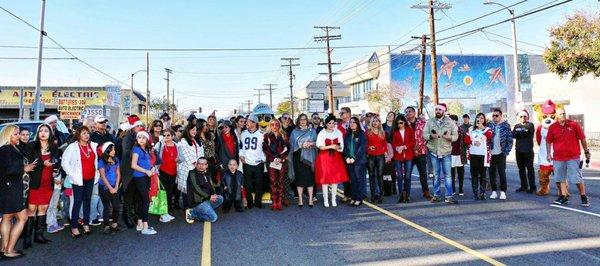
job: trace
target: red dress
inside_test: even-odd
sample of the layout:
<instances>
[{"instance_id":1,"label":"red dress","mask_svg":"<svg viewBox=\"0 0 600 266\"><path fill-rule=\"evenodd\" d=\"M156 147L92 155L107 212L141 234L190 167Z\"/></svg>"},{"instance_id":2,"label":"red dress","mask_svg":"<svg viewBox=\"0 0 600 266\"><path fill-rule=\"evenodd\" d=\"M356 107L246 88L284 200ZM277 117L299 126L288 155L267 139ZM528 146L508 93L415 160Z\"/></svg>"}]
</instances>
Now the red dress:
<instances>
[{"instance_id":1,"label":"red dress","mask_svg":"<svg viewBox=\"0 0 600 266\"><path fill-rule=\"evenodd\" d=\"M315 182L320 185L325 184L336 184L345 182L349 180L342 153L338 151L332 150L320 150L316 158L315 163ZM325 144L326 146L339 143L338 139L325 139Z\"/></svg>"},{"instance_id":2,"label":"red dress","mask_svg":"<svg viewBox=\"0 0 600 266\"><path fill-rule=\"evenodd\" d=\"M28 204L37 205L48 205L52 196L53 190L53 171L52 167L43 166L45 167L42 170L40 187L37 189L30 189L29 192ZM47 155L42 155L39 161L43 162L51 159L50 153Z\"/></svg>"}]
</instances>

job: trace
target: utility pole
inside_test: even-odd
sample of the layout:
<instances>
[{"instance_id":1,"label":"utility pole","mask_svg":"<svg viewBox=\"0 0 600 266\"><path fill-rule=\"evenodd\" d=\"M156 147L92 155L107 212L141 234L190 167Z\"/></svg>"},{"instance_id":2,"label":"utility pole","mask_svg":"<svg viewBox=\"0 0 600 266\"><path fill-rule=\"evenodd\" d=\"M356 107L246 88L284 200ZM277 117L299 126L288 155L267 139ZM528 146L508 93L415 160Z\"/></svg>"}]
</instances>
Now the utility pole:
<instances>
[{"instance_id":1,"label":"utility pole","mask_svg":"<svg viewBox=\"0 0 600 266\"><path fill-rule=\"evenodd\" d=\"M263 89L255 89L259 91L258 93L252 95L254 96L258 96L258 103L261 103L261 97L264 93L259 92Z\"/></svg>"},{"instance_id":2,"label":"utility pole","mask_svg":"<svg viewBox=\"0 0 600 266\"><path fill-rule=\"evenodd\" d=\"M170 102L169 98L170 94L170 75L172 72L172 70L167 68L165 68L166 74L167 75L165 79L167 82L166 100L166 109L165 111L168 115L170 108Z\"/></svg>"},{"instance_id":3,"label":"utility pole","mask_svg":"<svg viewBox=\"0 0 600 266\"><path fill-rule=\"evenodd\" d=\"M251 100L247 100L245 103L247 104L248 110L249 115L251 112L251 106L252 102Z\"/></svg>"},{"instance_id":4,"label":"utility pole","mask_svg":"<svg viewBox=\"0 0 600 266\"><path fill-rule=\"evenodd\" d=\"M431 54L431 70L433 102L436 106L439 102L438 85L437 64L437 60L435 30L435 16L434 12L437 10L446 10L451 8L452 6L449 4L442 3L436 0L429 0L427 6L420 4L411 6L411 8L424 9L428 9L429 18L429 22Z\"/></svg>"},{"instance_id":5,"label":"utility pole","mask_svg":"<svg viewBox=\"0 0 600 266\"><path fill-rule=\"evenodd\" d=\"M283 67L289 67L289 82L290 98L291 112L291 116L294 117L294 106L293 83L294 76L293 73L293 67L295 66L299 66L299 64L292 63L295 61L299 60L299 58L294 58L288 57L286 58L281 58L281 60L289 62L287 63L289 64L281 65Z\"/></svg>"},{"instance_id":6,"label":"utility pole","mask_svg":"<svg viewBox=\"0 0 600 266\"><path fill-rule=\"evenodd\" d=\"M271 109L273 108L272 97L272 91L277 89L272 87L275 86L277 86L277 84L269 83L268 84L264 84L264 86L268 86L269 87L268 89L264 89L264 90L268 90L269 92L269 101Z\"/></svg>"},{"instance_id":7,"label":"utility pole","mask_svg":"<svg viewBox=\"0 0 600 266\"><path fill-rule=\"evenodd\" d=\"M331 35L329 31L336 29L340 29L339 27L323 26L316 26L313 28L321 29L325 31L325 36L318 36L314 37L315 42L326 41L327 57L327 63L319 63L318 65L328 65L328 73L325 73L328 75L328 89L329 109L329 113L333 114L334 110L333 81L332 65L341 63L332 63L331 54L332 50L330 46L330 40L340 40L342 35Z\"/></svg>"},{"instance_id":8,"label":"utility pole","mask_svg":"<svg viewBox=\"0 0 600 266\"><path fill-rule=\"evenodd\" d=\"M150 98L149 79L149 54L147 51L146 58L146 126L150 125L149 124L150 103Z\"/></svg>"},{"instance_id":9,"label":"utility pole","mask_svg":"<svg viewBox=\"0 0 600 266\"><path fill-rule=\"evenodd\" d=\"M174 121L176 112L175 97L174 90L175 89L171 90L172 94L171 101L173 102L172 107L172 121Z\"/></svg>"},{"instance_id":10,"label":"utility pole","mask_svg":"<svg viewBox=\"0 0 600 266\"><path fill-rule=\"evenodd\" d=\"M37 75L35 93L34 101L31 108L34 108L34 120L40 120L41 91L41 81L42 61L43 41L43 37L47 35L47 34L44 30L45 6L46 0L41 0L41 19L40 24L39 43L38 47L37 70Z\"/></svg>"},{"instance_id":11,"label":"utility pole","mask_svg":"<svg viewBox=\"0 0 600 266\"><path fill-rule=\"evenodd\" d=\"M420 37L413 36L412 38L415 39L421 39L420 71L419 90L418 109L418 113L419 115L423 114L423 108L424 88L425 72L426 42L428 38L427 38L425 34L424 34Z\"/></svg>"}]
</instances>

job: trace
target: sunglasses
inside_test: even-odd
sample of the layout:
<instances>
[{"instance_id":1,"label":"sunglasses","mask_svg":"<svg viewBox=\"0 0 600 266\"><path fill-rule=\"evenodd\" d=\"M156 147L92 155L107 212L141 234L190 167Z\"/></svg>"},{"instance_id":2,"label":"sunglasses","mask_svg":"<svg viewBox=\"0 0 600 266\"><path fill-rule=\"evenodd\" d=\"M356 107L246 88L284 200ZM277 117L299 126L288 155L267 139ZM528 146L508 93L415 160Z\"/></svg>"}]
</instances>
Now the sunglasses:
<instances>
[{"instance_id":1,"label":"sunglasses","mask_svg":"<svg viewBox=\"0 0 600 266\"><path fill-rule=\"evenodd\" d=\"M178 130L177 132L181 133L185 132L183 130Z\"/></svg>"},{"instance_id":2,"label":"sunglasses","mask_svg":"<svg viewBox=\"0 0 600 266\"><path fill-rule=\"evenodd\" d=\"M169 134L165 134L162 136L166 137L170 137L173 135Z\"/></svg>"},{"instance_id":3,"label":"sunglasses","mask_svg":"<svg viewBox=\"0 0 600 266\"><path fill-rule=\"evenodd\" d=\"M288 120L289 118L290 117L285 117L285 116L281 118L284 120Z\"/></svg>"},{"instance_id":4,"label":"sunglasses","mask_svg":"<svg viewBox=\"0 0 600 266\"><path fill-rule=\"evenodd\" d=\"M494 114L493 117L499 117L501 115Z\"/></svg>"},{"instance_id":5,"label":"sunglasses","mask_svg":"<svg viewBox=\"0 0 600 266\"><path fill-rule=\"evenodd\" d=\"M106 121L103 121L98 123L102 124L106 124L108 122Z\"/></svg>"},{"instance_id":6,"label":"sunglasses","mask_svg":"<svg viewBox=\"0 0 600 266\"><path fill-rule=\"evenodd\" d=\"M398 122L399 125L404 125L404 122Z\"/></svg>"}]
</instances>

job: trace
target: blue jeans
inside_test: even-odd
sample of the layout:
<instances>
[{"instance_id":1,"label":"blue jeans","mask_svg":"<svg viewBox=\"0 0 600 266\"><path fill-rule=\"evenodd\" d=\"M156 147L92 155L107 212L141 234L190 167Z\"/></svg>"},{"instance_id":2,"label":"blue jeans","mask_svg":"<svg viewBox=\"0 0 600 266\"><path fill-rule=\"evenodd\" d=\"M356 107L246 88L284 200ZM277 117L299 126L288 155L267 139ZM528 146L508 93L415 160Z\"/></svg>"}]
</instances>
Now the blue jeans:
<instances>
[{"instance_id":1,"label":"blue jeans","mask_svg":"<svg viewBox=\"0 0 600 266\"><path fill-rule=\"evenodd\" d=\"M103 205L100 199L98 187L99 185L97 182L94 186L91 200L91 204L90 221L93 220L97 219L102 218L103 210ZM101 180L98 182L102 182Z\"/></svg>"},{"instance_id":2,"label":"blue jeans","mask_svg":"<svg viewBox=\"0 0 600 266\"><path fill-rule=\"evenodd\" d=\"M198 205L193 208L191 214L194 219L202 221L214 222L219 218L214 210L223 204L223 200L224 200L222 196L218 195L216 201L212 202L209 200L205 201Z\"/></svg>"},{"instance_id":3,"label":"blue jeans","mask_svg":"<svg viewBox=\"0 0 600 266\"><path fill-rule=\"evenodd\" d=\"M411 180L413 165L412 160L408 160L406 161L394 161L396 174L397 178L397 189L400 198L402 194L402 192L406 192L407 196L410 196L411 186Z\"/></svg>"},{"instance_id":4,"label":"blue jeans","mask_svg":"<svg viewBox=\"0 0 600 266\"><path fill-rule=\"evenodd\" d=\"M366 175L366 164L355 163L355 164L346 165L350 176L352 187L351 185L352 194L352 200L361 201L365 199L367 194Z\"/></svg>"},{"instance_id":5,"label":"blue jeans","mask_svg":"<svg viewBox=\"0 0 600 266\"><path fill-rule=\"evenodd\" d=\"M445 197L452 197L453 193L452 187L451 168L451 155L447 155L440 158L433 154L429 152L429 156L432 165L434 177L434 197L441 197L441 190L440 186L442 176L443 176L445 185Z\"/></svg>"}]
</instances>

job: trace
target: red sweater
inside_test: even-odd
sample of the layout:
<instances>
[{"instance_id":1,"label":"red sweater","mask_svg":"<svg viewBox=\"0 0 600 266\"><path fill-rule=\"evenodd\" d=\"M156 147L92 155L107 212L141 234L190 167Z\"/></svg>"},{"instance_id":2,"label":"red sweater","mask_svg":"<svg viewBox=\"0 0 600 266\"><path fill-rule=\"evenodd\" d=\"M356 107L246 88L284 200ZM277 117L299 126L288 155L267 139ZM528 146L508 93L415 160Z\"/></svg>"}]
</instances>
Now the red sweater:
<instances>
[{"instance_id":1,"label":"red sweater","mask_svg":"<svg viewBox=\"0 0 600 266\"><path fill-rule=\"evenodd\" d=\"M164 143L163 149L162 156L161 154L162 163L160 167L160 170L169 175L173 176L177 174L177 163L178 153L176 145L170 146L170 147L165 144Z\"/></svg>"},{"instance_id":2,"label":"red sweater","mask_svg":"<svg viewBox=\"0 0 600 266\"><path fill-rule=\"evenodd\" d=\"M375 134L371 132L366 133L367 141L367 153L368 155L377 156L384 155L387 150L387 143L385 133L385 131L383 139L379 134ZM371 147L375 147L374 151L373 149L372 151Z\"/></svg>"},{"instance_id":3,"label":"red sweater","mask_svg":"<svg viewBox=\"0 0 600 266\"><path fill-rule=\"evenodd\" d=\"M95 163L96 154L90 146L83 146L79 145L81 161L82 165L82 179L85 181L93 180L95 178L95 174L96 170Z\"/></svg>"},{"instance_id":4,"label":"red sweater","mask_svg":"<svg viewBox=\"0 0 600 266\"><path fill-rule=\"evenodd\" d=\"M404 127L404 137L401 135L399 130L393 131L393 136L392 145L394 153L394 160L399 160L406 161L414 159L414 148L416 144L414 132L410 127ZM407 148L401 153L397 153L397 147L401 146L406 146Z\"/></svg>"}]
</instances>

